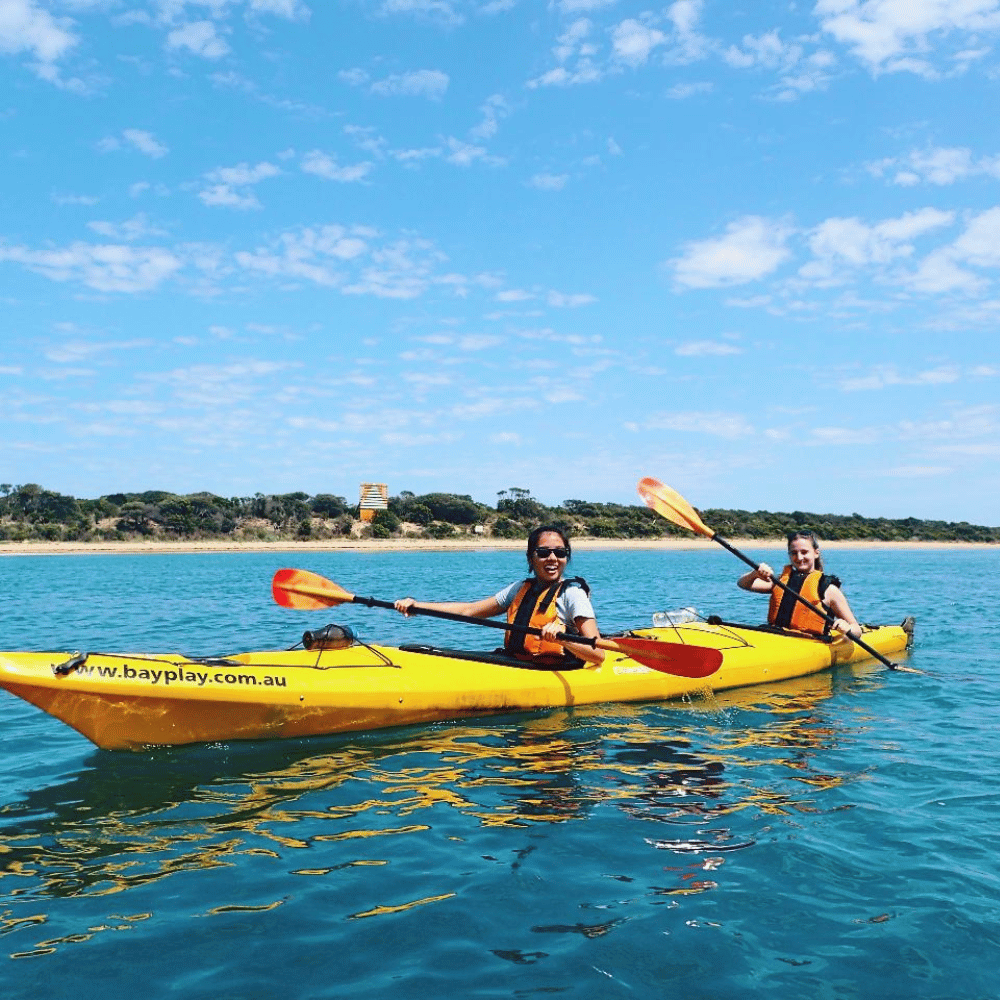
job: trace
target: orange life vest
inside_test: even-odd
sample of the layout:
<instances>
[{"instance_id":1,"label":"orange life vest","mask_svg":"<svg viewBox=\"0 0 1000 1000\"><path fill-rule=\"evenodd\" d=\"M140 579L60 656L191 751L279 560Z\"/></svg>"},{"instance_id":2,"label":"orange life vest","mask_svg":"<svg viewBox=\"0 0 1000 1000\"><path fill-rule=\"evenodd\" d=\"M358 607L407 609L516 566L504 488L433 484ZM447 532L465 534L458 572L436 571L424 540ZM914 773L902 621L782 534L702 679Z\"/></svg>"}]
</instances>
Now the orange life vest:
<instances>
[{"instance_id":1,"label":"orange life vest","mask_svg":"<svg viewBox=\"0 0 1000 1000\"><path fill-rule=\"evenodd\" d=\"M769 623L778 627L820 635L828 635L832 624L828 619L812 611L783 589L776 586L771 591L768 619ZM832 581L827 575L818 570L807 573L793 570L790 565L786 565L779 579L788 588L828 614L829 610L823 602L823 598Z\"/></svg>"},{"instance_id":2,"label":"orange life vest","mask_svg":"<svg viewBox=\"0 0 1000 1000\"><path fill-rule=\"evenodd\" d=\"M528 578L521 586L507 610L507 621L512 624L537 628L559 619L555 599L569 586L586 585L582 578L572 578L547 586L541 585L535 578ZM505 634L505 650L518 659L541 663L564 664L568 661L579 662L561 644L544 640L539 636L511 631ZM566 632L576 632L574 623L566 623Z\"/></svg>"}]
</instances>

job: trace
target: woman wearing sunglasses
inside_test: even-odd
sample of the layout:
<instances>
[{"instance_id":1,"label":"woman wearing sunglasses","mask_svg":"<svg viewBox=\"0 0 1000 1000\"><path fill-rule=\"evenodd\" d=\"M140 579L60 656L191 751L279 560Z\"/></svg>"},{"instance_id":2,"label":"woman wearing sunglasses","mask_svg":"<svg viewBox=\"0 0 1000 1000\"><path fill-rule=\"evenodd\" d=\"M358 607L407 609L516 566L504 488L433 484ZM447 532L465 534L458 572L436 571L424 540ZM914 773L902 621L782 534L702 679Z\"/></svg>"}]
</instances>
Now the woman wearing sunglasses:
<instances>
[{"instance_id":1,"label":"woman wearing sunglasses","mask_svg":"<svg viewBox=\"0 0 1000 1000\"><path fill-rule=\"evenodd\" d=\"M809 609L785 590L775 586L773 569L764 562L737 580L737 585L744 590L770 594L768 622L778 627L822 635L828 634L832 628L844 634L859 636L862 630L840 588L839 578L825 574L816 534L811 531L796 531L787 536L789 562L778 578L786 587L834 616L834 620L830 621Z\"/></svg>"},{"instance_id":2,"label":"woman wearing sunglasses","mask_svg":"<svg viewBox=\"0 0 1000 1000\"><path fill-rule=\"evenodd\" d=\"M408 597L396 601L394 607L405 616L414 608L438 610L470 617L491 618L505 612L509 623L539 628L543 635L537 636L509 631L505 633L505 652L518 659L541 667L562 668L590 665L599 666L603 661L605 652L590 646L555 639L559 632L595 638L600 637L586 582L581 577L565 578L564 574L572 554L569 539L561 529L553 526L541 526L532 531L528 539L526 554L531 577L511 584L492 596L469 602L418 602Z\"/></svg>"}]
</instances>

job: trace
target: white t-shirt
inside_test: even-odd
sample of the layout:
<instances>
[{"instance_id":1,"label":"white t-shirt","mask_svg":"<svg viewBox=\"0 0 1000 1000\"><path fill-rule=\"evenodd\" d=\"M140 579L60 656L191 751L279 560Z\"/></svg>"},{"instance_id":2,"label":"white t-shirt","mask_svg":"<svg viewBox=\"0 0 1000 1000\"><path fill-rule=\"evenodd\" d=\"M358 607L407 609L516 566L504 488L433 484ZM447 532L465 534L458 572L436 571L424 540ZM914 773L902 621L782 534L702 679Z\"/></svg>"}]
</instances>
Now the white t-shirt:
<instances>
[{"instance_id":1,"label":"white t-shirt","mask_svg":"<svg viewBox=\"0 0 1000 1000\"><path fill-rule=\"evenodd\" d=\"M586 590L578 584L572 582L556 597L556 607L560 620L575 629L575 622L577 618L596 618L592 604ZM516 595L524 584L524 580L520 580L508 586L496 594L495 598L502 610L506 611L513 602Z\"/></svg>"}]
</instances>

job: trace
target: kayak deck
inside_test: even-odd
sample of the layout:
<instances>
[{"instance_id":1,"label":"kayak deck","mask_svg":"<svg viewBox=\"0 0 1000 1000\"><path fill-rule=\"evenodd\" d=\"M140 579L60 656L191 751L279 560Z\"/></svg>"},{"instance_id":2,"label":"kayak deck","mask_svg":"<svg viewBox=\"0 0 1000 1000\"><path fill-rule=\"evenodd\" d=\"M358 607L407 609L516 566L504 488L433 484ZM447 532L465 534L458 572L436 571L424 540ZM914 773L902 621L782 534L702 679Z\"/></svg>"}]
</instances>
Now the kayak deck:
<instances>
[{"instance_id":1,"label":"kayak deck","mask_svg":"<svg viewBox=\"0 0 1000 1000\"><path fill-rule=\"evenodd\" d=\"M836 665L869 659L867 652L844 638L831 642L715 622L697 621L674 627L634 630L629 635L722 650L723 666L709 678L693 679L652 670L620 653L609 653L600 668L536 669L494 654L419 646L392 647L356 642L344 649L261 651L202 658L171 654L130 653L0 652L0 686L63 721L103 749L137 749L186 743L298 737L367 730L500 713L612 702L669 700L807 675ZM865 630L864 641L884 655L903 652L912 635L899 625Z\"/></svg>"}]
</instances>

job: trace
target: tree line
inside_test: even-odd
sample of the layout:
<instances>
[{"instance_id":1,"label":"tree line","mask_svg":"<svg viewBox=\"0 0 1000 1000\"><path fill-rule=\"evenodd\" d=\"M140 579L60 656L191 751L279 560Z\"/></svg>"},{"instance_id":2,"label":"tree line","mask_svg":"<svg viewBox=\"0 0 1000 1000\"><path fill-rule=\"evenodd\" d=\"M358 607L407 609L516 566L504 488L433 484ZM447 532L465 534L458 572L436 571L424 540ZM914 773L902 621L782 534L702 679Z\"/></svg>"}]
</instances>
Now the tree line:
<instances>
[{"instance_id":1,"label":"tree line","mask_svg":"<svg viewBox=\"0 0 1000 1000\"><path fill-rule=\"evenodd\" d=\"M400 492L370 521L362 521L359 506L338 495L299 492L226 498L205 492L181 495L163 491L109 494L95 499L80 499L33 485L0 484L0 541L132 541L140 539L269 541L320 540L349 537L394 538L455 538L465 536L521 539L539 524L556 524L574 536L610 539L654 539L691 535L642 505L603 503L570 499L557 506L546 506L521 487L499 491L494 507L462 494ZM771 540L808 527L825 540L1000 542L1000 527L912 518L897 519L804 512L768 512L710 508L699 511L707 524L724 537Z\"/></svg>"}]
</instances>

